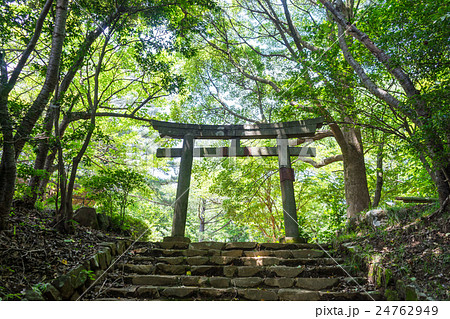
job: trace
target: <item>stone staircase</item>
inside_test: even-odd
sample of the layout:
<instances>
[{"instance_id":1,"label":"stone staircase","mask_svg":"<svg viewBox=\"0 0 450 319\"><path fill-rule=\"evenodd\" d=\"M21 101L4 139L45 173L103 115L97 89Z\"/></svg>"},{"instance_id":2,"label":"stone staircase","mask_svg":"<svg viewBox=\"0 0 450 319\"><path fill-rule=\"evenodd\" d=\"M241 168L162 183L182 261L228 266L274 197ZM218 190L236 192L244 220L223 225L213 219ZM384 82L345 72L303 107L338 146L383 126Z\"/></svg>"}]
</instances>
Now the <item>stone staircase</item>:
<instances>
[{"instance_id":1,"label":"stone staircase","mask_svg":"<svg viewBox=\"0 0 450 319\"><path fill-rule=\"evenodd\" d=\"M315 301L320 300L379 300L381 295L376 291L365 292L362 288L366 281L363 277L350 277L346 272L351 273L351 269L337 266L344 261L339 258L331 258L316 244L291 244L240 242L232 243L206 242L192 243L180 242L140 243L134 244L133 250L116 263L114 270L109 272L92 290L89 299L99 300L277 300Z\"/></svg>"}]
</instances>

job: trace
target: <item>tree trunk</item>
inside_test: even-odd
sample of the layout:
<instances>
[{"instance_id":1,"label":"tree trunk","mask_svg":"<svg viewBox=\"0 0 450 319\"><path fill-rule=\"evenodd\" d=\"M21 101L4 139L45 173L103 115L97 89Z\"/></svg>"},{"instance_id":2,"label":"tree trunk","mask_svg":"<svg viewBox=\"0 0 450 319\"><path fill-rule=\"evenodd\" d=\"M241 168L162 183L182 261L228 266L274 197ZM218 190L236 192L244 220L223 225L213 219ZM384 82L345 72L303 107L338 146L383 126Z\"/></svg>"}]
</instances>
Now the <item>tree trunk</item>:
<instances>
[{"instance_id":1,"label":"tree trunk","mask_svg":"<svg viewBox=\"0 0 450 319\"><path fill-rule=\"evenodd\" d=\"M43 87L19 125L14 138L15 155L16 161L19 156L30 135L48 102L50 97L58 82L59 74L59 68L61 60L62 49L65 36L66 22L68 10L68 0L58 0L56 6L56 12L54 28L52 38L52 45L49 60L47 67L46 78Z\"/></svg>"},{"instance_id":2,"label":"tree trunk","mask_svg":"<svg viewBox=\"0 0 450 319\"><path fill-rule=\"evenodd\" d=\"M347 205L347 223L352 227L357 221L360 212L369 208L371 203L368 189L363 149L360 131L356 128L345 127L343 130L343 141L338 142L341 146L343 156L344 172L345 194Z\"/></svg>"},{"instance_id":3,"label":"tree trunk","mask_svg":"<svg viewBox=\"0 0 450 319\"><path fill-rule=\"evenodd\" d=\"M0 230L5 230L7 227L7 220L12 204L15 186L16 174L16 161L14 155L13 130L12 120L9 115L7 101L7 96L0 96L0 121L3 138L3 147L0 168Z\"/></svg>"},{"instance_id":4,"label":"tree trunk","mask_svg":"<svg viewBox=\"0 0 450 319\"><path fill-rule=\"evenodd\" d=\"M49 107L46 115L44 121L44 138L39 142L38 146L38 150L33 168L35 171L40 170L44 170L45 168L46 159L47 159L50 146L49 141L51 134L55 116L54 108ZM30 194L24 199L28 202L34 206L35 203L39 195L41 181L47 177L39 174L34 174L31 178L28 185L30 189Z\"/></svg>"}]
</instances>

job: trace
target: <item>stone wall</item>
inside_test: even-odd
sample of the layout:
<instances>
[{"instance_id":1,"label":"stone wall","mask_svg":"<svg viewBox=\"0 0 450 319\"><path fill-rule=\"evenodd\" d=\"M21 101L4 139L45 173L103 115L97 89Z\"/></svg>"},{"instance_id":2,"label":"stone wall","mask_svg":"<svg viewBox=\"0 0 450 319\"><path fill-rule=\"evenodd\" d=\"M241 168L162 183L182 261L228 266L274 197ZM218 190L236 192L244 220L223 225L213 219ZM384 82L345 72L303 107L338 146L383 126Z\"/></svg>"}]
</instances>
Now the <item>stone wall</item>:
<instances>
[{"instance_id":1,"label":"stone wall","mask_svg":"<svg viewBox=\"0 0 450 319\"><path fill-rule=\"evenodd\" d=\"M358 246L354 246L347 244L342 244L340 248L342 250L356 263L363 269L367 271L367 276L370 283L374 284L377 289L383 293L387 301L425 301L423 300L431 301L432 299L419 291L415 286L406 284L401 278L397 278L393 275L393 271L383 266L381 262L381 256L373 255L368 256L361 251Z\"/></svg>"},{"instance_id":2,"label":"stone wall","mask_svg":"<svg viewBox=\"0 0 450 319\"><path fill-rule=\"evenodd\" d=\"M29 301L43 301L48 300L52 301L69 300L77 300L86 289L97 279L104 274L104 273L117 257L121 256L131 244L131 240L120 240L116 242L105 242L99 244L100 248L98 252L90 258L71 270L67 273L55 279L48 283L42 283L39 290L27 290L22 300Z\"/></svg>"}]
</instances>

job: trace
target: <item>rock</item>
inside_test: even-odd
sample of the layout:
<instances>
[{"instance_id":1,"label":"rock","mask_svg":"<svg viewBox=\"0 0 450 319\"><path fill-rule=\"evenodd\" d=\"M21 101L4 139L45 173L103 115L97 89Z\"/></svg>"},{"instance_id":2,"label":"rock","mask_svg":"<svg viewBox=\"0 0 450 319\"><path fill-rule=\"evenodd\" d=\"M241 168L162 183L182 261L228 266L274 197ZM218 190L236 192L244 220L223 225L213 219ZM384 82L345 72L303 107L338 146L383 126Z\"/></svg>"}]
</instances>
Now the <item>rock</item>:
<instances>
[{"instance_id":1,"label":"rock","mask_svg":"<svg viewBox=\"0 0 450 319\"><path fill-rule=\"evenodd\" d=\"M185 276L181 277L181 282L183 286L206 286L208 282L208 278L203 276Z\"/></svg>"},{"instance_id":2,"label":"rock","mask_svg":"<svg viewBox=\"0 0 450 319\"><path fill-rule=\"evenodd\" d=\"M302 267L296 267L276 266L272 266L274 267L270 267L269 270L270 271L276 275L278 277L286 277L291 278L296 277L301 273L303 272L304 268Z\"/></svg>"},{"instance_id":3,"label":"rock","mask_svg":"<svg viewBox=\"0 0 450 319\"><path fill-rule=\"evenodd\" d=\"M405 295L406 287L405 283L401 280L397 280L396 283L396 290L400 299L401 300L405 300L406 294Z\"/></svg>"},{"instance_id":4,"label":"rock","mask_svg":"<svg viewBox=\"0 0 450 319\"><path fill-rule=\"evenodd\" d=\"M112 222L111 217L104 214L99 214L101 213L97 214L97 220L99 229L102 230L106 231L110 229L112 225Z\"/></svg>"},{"instance_id":5,"label":"rock","mask_svg":"<svg viewBox=\"0 0 450 319\"><path fill-rule=\"evenodd\" d=\"M227 288L230 286L230 282L231 282L230 278L222 277L211 277L209 280L210 285L215 288Z\"/></svg>"},{"instance_id":6,"label":"rock","mask_svg":"<svg viewBox=\"0 0 450 319\"><path fill-rule=\"evenodd\" d=\"M117 245L113 242L103 242L98 245L101 247L108 247L110 250L112 256L113 256L117 255L116 246Z\"/></svg>"},{"instance_id":7,"label":"rock","mask_svg":"<svg viewBox=\"0 0 450 319\"><path fill-rule=\"evenodd\" d=\"M286 249L287 244L277 243L261 243L260 245L260 249L263 250L273 250Z\"/></svg>"},{"instance_id":8,"label":"rock","mask_svg":"<svg viewBox=\"0 0 450 319\"><path fill-rule=\"evenodd\" d=\"M172 265L176 265L183 264L185 260L185 258L183 257L162 257L164 258L159 258L160 261Z\"/></svg>"},{"instance_id":9,"label":"rock","mask_svg":"<svg viewBox=\"0 0 450 319\"><path fill-rule=\"evenodd\" d=\"M71 279L69 275L61 275L52 281L51 283L61 294L62 299L64 300L68 300L72 295L74 291L74 289L71 284Z\"/></svg>"},{"instance_id":10,"label":"rock","mask_svg":"<svg viewBox=\"0 0 450 319\"><path fill-rule=\"evenodd\" d=\"M44 290L43 295L46 300L53 301L58 301L62 300L60 292L52 285L47 283L45 291Z\"/></svg>"},{"instance_id":11,"label":"rock","mask_svg":"<svg viewBox=\"0 0 450 319\"><path fill-rule=\"evenodd\" d=\"M231 300L236 294L235 290L231 288L220 289L216 288L199 288L199 295L202 297L216 301L219 300Z\"/></svg>"},{"instance_id":12,"label":"rock","mask_svg":"<svg viewBox=\"0 0 450 319\"><path fill-rule=\"evenodd\" d=\"M163 242L180 242L189 243L191 242L190 238L182 236L168 236L163 238Z\"/></svg>"},{"instance_id":13,"label":"rock","mask_svg":"<svg viewBox=\"0 0 450 319\"><path fill-rule=\"evenodd\" d=\"M223 275L227 277L234 277L237 271L237 267L235 266L225 266L223 269Z\"/></svg>"},{"instance_id":14,"label":"rock","mask_svg":"<svg viewBox=\"0 0 450 319\"><path fill-rule=\"evenodd\" d=\"M186 274L186 270L188 269L188 266L182 265L170 265L161 263L157 263L159 264L156 264L156 270L158 273L176 275L182 275Z\"/></svg>"},{"instance_id":15,"label":"rock","mask_svg":"<svg viewBox=\"0 0 450 319\"><path fill-rule=\"evenodd\" d=\"M110 248L108 247L103 247L101 251L100 249L100 253L104 253L105 257L106 267L105 269L111 264L113 259L112 257L112 253Z\"/></svg>"},{"instance_id":16,"label":"rock","mask_svg":"<svg viewBox=\"0 0 450 319\"><path fill-rule=\"evenodd\" d=\"M389 289L386 289L384 293L384 295L387 301L399 301L399 297L397 291Z\"/></svg>"},{"instance_id":17,"label":"rock","mask_svg":"<svg viewBox=\"0 0 450 319\"><path fill-rule=\"evenodd\" d=\"M295 279L293 278L265 278L264 281L264 283L268 286L283 288L288 288L293 286L295 282Z\"/></svg>"},{"instance_id":18,"label":"rock","mask_svg":"<svg viewBox=\"0 0 450 319\"><path fill-rule=\"evenodd\" d=\"M207 250L193 249L188 249L183 251L183 255L188 257L205 256L209 255L209 252L211 252Z\"/></svg>"},{"instance_id":19,"label":"rock","mask_svg":"<svg viewBox=\"0 0 450 319\"><path fill-rule=\"evenodd\" d=\"M137 288L136 292L139 296L149 298L159 298L160 296L159 292L157 287L149 286L142 286Z\"/></svg>"},{"instance_id":20,"label":"rock","mask_svg":"<svg viewBox=\"0 0 450 319\"><path fill-rule=\"evenodd\" d=\"M74 290L82 286L86 281L88 277L88 272L83 266L79 266L68 273L71 279L71 284Z\"/></svg>"},{"instance_id":21,"label":"rock","mask_svg":"<svg viewBox=\"0 0 450 319\"><path fill-rule=\"evenodd\" d=\"M324 252L319 250L313 250L305 249L303 250L293 250L292 252L292 256L295 258L317 258L322 257L324 256Z\"/></svg>"},{"instance_id":22,"label":"rock","mask_svg":"<svg viewBox=\"0 0 450 319\"><path fill-rule=\"evenodd\" d=\"M100 269L105 270L107 268L107 264L106 253L105 251L101 251L97 253L97 255L99 266Z\"/></svg>"},{"instance_id":23,"label":"rock","mask_svg":"<svg viewBox=\"0 0 450 319\"><path fill-rule=\"evenodd\" d=\"M245 251L244 254L247 257L257 257L272 256L273 254L273 252L271 251Z\"/></svg>"},{"instance_id":24,"label":"rock","mask_svg":"<svg viewBox=\"0 0 450 319\"><path fill-rule=\"evenodd\" d=\"M126 243L124 241L120 240L121 241L116 242L116 250L118 254L118 255L122 255L126 249Z\"/></svg>"},{"instance_id":25,"label":"rock","mask_svg":"<svg viewBox=\"0 0 450 319\"><path fill-rule=\"evenodd\" d=\"M417 292L414 286L410 285L409 285L405 287L405 301L418 301L418 297Z\"/></svg>"},{"instance_id":26,"label":"rock","mask_svg":"<svg viewBox=\"0 0 450 319\"><path fill-rule=\"evenodd\" d=\"M271 301L278 300L278 298L277 294L273 291L269 290L249 289L239 289L238 291L238 295L244 298L249 300L262 301Z\"/></svg>"},{"instance_id":27,"label":"rock","mask_svg":"<svg viewBox=\"0 0 450 319\"><path fill-rule=\"evenodd\" d=\"M257 243L255 242L230 242L232 243L228 243L225 245L225 249L228 250L236 249L247 250L255 249L257 245Z\"/></svg>"},{"instance_id":28,"label":"rock","mask_svg":"<svg viewBox=\"0 0 450 319\"><path fill-rule=\"evenodd\" d=\"M303 289L312 290L316 291L330 288L335 286L339 283L339 279L335 278L297 278L296 281L296 287L303 288Z\"/></svg>"},{"instance_id":29,"label":"rock","mask_svg":"<svg viewBox=\"0 0 450 319\"><path fill-rule=\"evenodd\" d=\"M278 265L280 261L280 259L275 257L243 257L242 259L244 263L245 266L269 266Z\"/></svg>"},{"instance_id":30,"label":"rock","mask_svg":"<svg viewBox=\"0 0 450 319\"><path fill-rule=\"evenodd\" d=\"M280 299L280 300L291 301L316 301L320 300L320 294L317 292L304 290L292 289L281 289L278 291L278 295Z\"/></svg>"},{"instance_id":31,"label":"rock","mask_svg":"<svg viewBox=\"0 0 450 319\"><path fill-rule=\"evenodd\" d=\"M189 246L190 249L211 250L209 249L221 250L224 248L225 244L226 243L216 242L197 242L195 243L191 243Z\"/></svg>"},{"instance_id":32,"label":"rock","mask_svg":"<svg viewBox=\"0 0 450 319\"><path fill-rule=\"evenodd\" d=\"M216 276L222 276L223 274L223 268L219 266L211 266L205 265L201 265L199 266L191 266L191 274L194 275Z\"/></svg>"},{"instance_id":33,"label":"rock","mask_svg":"<svg viewBox=\"0 0 450 319\"><path fill-rule=\"evenodd\" d=\"M94 270L99 269L100 267L99 256L96 254L94 255L89 259L90 263L90 268Z\"/></svg>"},{"instance_id":34,"label":"rock","mask_svg":"<svg viewBox=\"0 0 450 319\"><path fill-rule=\"evenodd\" d=\"M22 300L33 301L45 301L45 300L41 293L37 291L33 290L26 290L24 296Z\"/></svg>"},{"instance_id":35,"label":"rock","mask_svg":"<svg viewBox=\"0 0 450 319\"><path fill-rule=\"evenodd\" d=\"M144 274L149 274L147 275L153 274L155 270L155 266L153 265L140 265L128 264L124 264L123 267L124 270L131 273Z\"/></svg>"},{"instance_id":36,"label":"rock","mask_svg":"<svg viewBox=\"0 0 450 319\"><path fill-rule=\"evenodd\" d=\"M76 291L75 291L70 298L70 301L77 301L80 297L81 295Z\"/></svg>"},{"instance_id":37,"label":"rock","mask_svg":"<svg viewBox=\"0 0 450 319\"><path fill-rule=\"evenodd\" d=\"M187 287L172 287L164 289L161 293L161 295L168 297L181 298L186 298L192 296L198 289L199 288Z\"/></svg>"},{"instance_id":38,"label":"rock","mask_svg":"<svg viewBox=\"0 0 450 319\"><path fill-rule=\"evenodd\" d=\"M369 225L375 228L380 226L384 224L384 220L387 216L387 212L383 209L376 209L368 211L365 215L361 215L363 216L363 221L367 223Z\"/></svg>"},{"instance_id":39,"label":"rock","mask_svg":"<svg viewBox=\"0 0 450 319\"><path fill-rule=\"evenodd\" d=\"M186 249L189 247L189 243L187 242L162 242L158 243L159 247L163 249Z\"/></svg>"},{"instance_id":40,"label":"rock","mask_svg":"<svg viewBox=\"0 0 450 319\"><path fill-rule=\"evenodd\" d=\"M275 250L277 251L273 251L273 255L278 258L283 258L287 259L288 258L292 258L292 251L288 250Z\"/></svg>"},{"instance_id":41,"label":"rock","mask_svg":"<svg viewBox=\"0 0 450 319\"><path fill-rule=\"evenodd\" d=\"M166 257L178 257L183 256L183 251L170 249L167 249L163 250L159 250L157 253L156 250L152 251L152 254L157 255L160 253L160 255L162 255Z\"/></svg>"},{"instance_id":42,"label":"rock","mask_svg":"<svg viewBox=\"0 0 450 319\"><path fill-rule=\"evenodd\" d=\"M203 265L208 263L209 261L209 257L203 256L198 256L194 257L187 257L187 259L186 260L189 265Z\"/></svg>"},{"instance_id":43,"label":"rock","mask_svg":"<svg viewBox=\"0 0 450 319\"><path fill-rule=\"evenodd\" d=\"M219 265L224 265L232 263L232 262L237 259L235 257L223 256L212 256L210 260L211 262L211 263Z\"/></svg>"},{"instance_id":44,"label":"rock","mask_svg":"<svg viewBox=\"0 0 450 319\"><path fill-rule=\"evenodd\" d=\"M243 250L237 249L234 250L222 251L221 250L221 254L222 256L231 257L241 257L243 254Z\"/></svg>"},{"instance_id":45,"label":"rock","mask_svg":"<svg viewBox=\"0 0 450 319\"><path fill-rule=\"evenodd\" d=\"M99 226L97 218L97 214L95 209L90 207L80 207L74 214L73 219L81 225L95 229L99 229Z\"/></svg>"},{"instance_id":46,"label":"rock","mask_svg":"<svg viewBox=\"0 0 450 319\"><path fill-rule=\"evenodd\" d=\"M238 287L248 288L252 288L256 287L262 283L264 279L255 277L257 278L247 277L249 278L235 278L231 280L232 285Z\"/></svg>"},{"instance_id":47,"label":"rock","mask_svg":"<svg viewBox=\"0 0 450 319\"><path fill-rule=\"evenodd\" d=\"M237 267L238 275L240 277L252 277L263 272L264 269L261 267L254 267L248 266L245 266L241 267Z\"/></svg>"},{"instance_id":48,"label":"rock","mask_svg":"<svg viewBox=\"0 0 450 319\"><path fill-rule=\"evenodd\" d=\"M139 285L160 286L171 286L178 285L178 277L174 276L168 276L148 275L146 276L144 275L140 276L131 276L130 278L133 285Z\"/></svg>"}]
</instances>

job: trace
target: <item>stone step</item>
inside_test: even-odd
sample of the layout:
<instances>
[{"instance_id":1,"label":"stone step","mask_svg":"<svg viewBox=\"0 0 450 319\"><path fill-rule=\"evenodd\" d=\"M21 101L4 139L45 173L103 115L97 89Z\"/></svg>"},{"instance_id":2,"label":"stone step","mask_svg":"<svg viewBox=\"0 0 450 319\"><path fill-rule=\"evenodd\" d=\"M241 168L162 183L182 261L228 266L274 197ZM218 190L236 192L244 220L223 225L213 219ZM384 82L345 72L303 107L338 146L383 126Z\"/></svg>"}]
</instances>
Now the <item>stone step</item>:
<instances>
[{"instance_id":1,"label":"stone step","mask_svg":"<svg viewBox=\"0 0 450 319\"><path fill-rule=\"evenodd\" d=\"M192 265L180 264L176 265L164 263L159 263L152 265L118 264L116 268L128 273L166 275L181 275L204 276L246 277L285 277L289 278L296 277L333 277L348 276L351 272L349 267L345 266L329 265L325 264L313 265L306 264L295 266L275 265L268 263L265 265L245 266L227 265Z\"/></svg>"},{"instance_id":2,"label":"stone step","mask_svg":"<svg viewBox=\"0 0 450 319\"><path fill-rule=\"evenodd\" d=\"M130 276L124 277L124 282L128 284L135 285L166 286L191 286L202 287L225 288L234 287L251 288L255 287L280 288L288 288L295 287L315 291L333 288L340 284L345 285L349 278L294 278L272 277L267 278L255 277L242 277L238 278L220 277L188 276L141 275Z\"/></svg>"},{"instance_id":3,"label":"stone step","mask_svg":"<svg viewBox=\"0 0 450 319\"><path fill-rule=\"evenodd\" d=\"M382 298L375 292L325 292L291 288L273 289L238 288L234 287L228 288L215 288L187 286L181 287L151 286L139 286L131 285L126 287L110 288L102 293L101 298L104 300L110 300L114 297L128 300L132 299L145 300L157 300L161 299L168 300L250 300L259 301L263 300L270 301L282 300L287 301L309 301L332 300L372 300L373 297L376 301Z\"/></svg>"},{"instance_id":4,"label":"stone step","mask_svg":"<svg viewBox=\"0 0 450 319\"><path fill-rule=\"evenodd\" d=\"M332 247L328 244L293 243L286 244L280 243L267 243L245 242L232 242L228 243L218 242L196 242L192 243L180 242L150 242L146 245L145 243L140 243L139 247L142 248L161 249L168 250L184 250L188 249L199 250L267 250L288 250L311 249L316 249L320 250L325 249L329 249Z\"/></svg>"},{"instance_id":5,"label":"stone step","mask_svg":"<svg viewBox=\"0 0 450 319\"><path fill-rule=\"evenodd\" d=\"M208 249L171 249L149 248L140 248L133 251L139 256L164 257L183 257L217 256L236 257L266 257L289 258L312 258L329 257L327 253L319 249L310 249L282 250L255 250L233 249L228 250Z\"/></svg>"},{"instance_id":6,"label":"stone step","mask_svg":"<svg viewBox=\"0 0 450 319\"><path fill-rule=\"evenodd\" d=\"M131 258L131 262L118 264L132 269L132 265L141 266L152 265L158 263L163 263L175 265L179 264L188 265L221 265L232 264L237 266L250 265L282 265L287 266L310 265L332 265L341 264L345 261L341 258L292 258L288 259L272 257L241 257L219 256L215 256L209 257L205 256L187 257L158 257L136 256ZM142 273L142 270L137 272Z\"/></svg>"}]
</instances>

